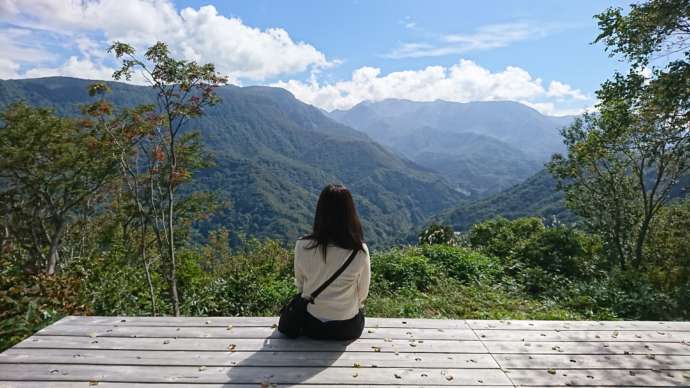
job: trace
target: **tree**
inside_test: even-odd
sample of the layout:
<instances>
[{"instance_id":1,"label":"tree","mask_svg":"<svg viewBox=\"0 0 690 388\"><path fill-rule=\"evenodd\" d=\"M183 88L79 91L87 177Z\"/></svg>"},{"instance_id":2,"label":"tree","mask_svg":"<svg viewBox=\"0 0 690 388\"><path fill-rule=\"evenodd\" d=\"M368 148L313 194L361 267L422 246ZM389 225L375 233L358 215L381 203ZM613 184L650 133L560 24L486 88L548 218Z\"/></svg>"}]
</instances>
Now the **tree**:
<instances>
[{"instance_id":1,"label":"tree","mask_svg":"<svg viewBox=\"0 0 690 388\"><path fill-rule=\"evenodd\" d=\"M52 110L44 108L34 108L20 102L11 105L2 115L3 125L0 129L0 182L0 200L4 205L6 232L31 255L29 266L34 270L41 270L50 275L55 273L60 260L60 251L66 231L78 216L99 203L99 198L107 193L110 186L118 177L117 162L111 155L111 142L91 126L89 122L73 118L58 117Z\"/></svg>"},{"instance_id":2,"label":"tree","mask_svg":"<svg viewBox=\"0 0 690 388\"><path fill-rule=\"evenodd\" d=\"M554 155L548 167L565 191L567 205L585 219L590 226L604 237L610 256L616 258L622 268L630 264L637 269L642 265L645 244L655 217L669 199L669 194L681 177L690 172L690 20L690 5L687 1L671 0L655 0L642 4L633 4L628 15L623 15L620 8L611 8L596 16L601 32L595 42L603 42L611 55L620 55L630 63L630 71L626 74L616 73L598 89L598 113L585 116L563 131L564 141L567 147L567 156Z\"/></svg>"},{"instance_id":3,"label":"tree","mask_svg":"<svg viewBox=\"0 0 690 388\"><path fill-rule=\"evenodd\" d=\"M227 82L227 78L217 74L213 64L200 65L193 61L178 60L172 57L166 44L159 42L149 48L145 53L143 60L138 58L133 47L125 43L116 42L108 49L118 58L122 60L122 67L113 74L115 80L125 79L130 80L135 72L148 82L156 92L157 98L155 106L155 124L143 143L149 146L146 158L150 180L149 200L152 210L150 219L152 227L156 230L162 230L161 238L165 246L165 252L161 252L161 256L166 257L169 265L169 275L171 294L176 317L180 314L176 269L176 194L179 187L190 179L192 170L199 165L199 154L200 146L198 133L189 129L188 124L190 120L201 116L205 107L219 103L219 98L213 90Z\"/></svg>"}]
</instances>

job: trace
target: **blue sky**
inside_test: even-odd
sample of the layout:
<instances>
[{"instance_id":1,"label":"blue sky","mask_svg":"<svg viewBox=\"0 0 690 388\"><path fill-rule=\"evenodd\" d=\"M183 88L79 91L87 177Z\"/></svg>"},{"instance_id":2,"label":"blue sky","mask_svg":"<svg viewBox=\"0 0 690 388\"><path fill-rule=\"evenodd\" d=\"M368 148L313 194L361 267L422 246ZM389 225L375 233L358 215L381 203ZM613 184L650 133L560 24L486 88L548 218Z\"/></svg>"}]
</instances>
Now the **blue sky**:
<instances>
[{"instance_id":1,"label":"blue sky","mask_svg":"<svg viewBox=\"0 0 690 388\"><path fill-rule=\"evenodd\" d=\"M569 114L583 111L595 104L594 93L600 83L623 65L607 55L601 45L592 45L598 29L592 16L610 6L626 6L628 2L580 1L401 1L386 0L313 1L238 1L96 0L82 2L71 0L0 0L0 48L5 54L0 60L0 79L63 75L106 80L117 64L104 52L109 42L116 39L130 42L141 49L158 40L167 41L177 56L204 62L213 62L236 83L242 85L261 84L285 87L302 100L326 109L347 108L363 100L375 100L392 97L419 100L441 99L459 101L510 99L523 102L547 114Z\"/></svg>"}]
</instances>

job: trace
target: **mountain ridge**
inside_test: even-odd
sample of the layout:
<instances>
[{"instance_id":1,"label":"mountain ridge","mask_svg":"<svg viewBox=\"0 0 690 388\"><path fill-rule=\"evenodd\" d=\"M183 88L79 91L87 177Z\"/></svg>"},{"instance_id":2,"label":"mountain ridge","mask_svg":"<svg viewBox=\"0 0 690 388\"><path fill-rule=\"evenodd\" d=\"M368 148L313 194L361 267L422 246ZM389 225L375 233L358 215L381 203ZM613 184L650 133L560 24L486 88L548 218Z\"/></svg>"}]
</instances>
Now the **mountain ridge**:
<instances>
[{"instance_id":1,"label":"mountain ridge","mask_svg":"<svg viewBox=\"0 0 690 388\"><path fill-rule=\"evenodd\" d=\"M215 158L215 167L198 172L189 189L214 191L230 205L199 228L203 231L222 225L235 232L241 231L250 235L291 240L309 231L318 193L328 183L343 183L353 191L370 244L382 246L397 241L409 230L415 228L430 216L461 202L463 197L449 186L444 178L396 154L372 140L368 135L339 123L326 116L317 108L302 102L283 89L258 86L247 87L227 86L216 89L223 102L206 110L205 116L193 122L193 127L200 130L207 149ZM80 105L91 101L85 89L92 81L65 77L0 81L0 107L22 98L33 105L54 107L59 114L78 114ZM108 81L113 91L107 97L117 106L131 106L152 101L153 91L148 87Z\"/></svg>"}]
</instances>

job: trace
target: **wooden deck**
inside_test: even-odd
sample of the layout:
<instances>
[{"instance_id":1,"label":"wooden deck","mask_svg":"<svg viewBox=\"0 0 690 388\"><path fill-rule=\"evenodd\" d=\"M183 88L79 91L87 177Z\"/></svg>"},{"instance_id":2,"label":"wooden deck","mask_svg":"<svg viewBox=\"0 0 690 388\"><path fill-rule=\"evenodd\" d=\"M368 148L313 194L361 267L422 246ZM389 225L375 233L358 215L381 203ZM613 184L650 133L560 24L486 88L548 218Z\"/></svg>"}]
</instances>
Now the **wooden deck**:
<instances>
[{"instance_id":1,"label":"wooden deck","mask_svg":"<svg viewBox=\"0 0 690 388\"><path fill-rule=\"evenodd\" d=\"M275 330L276 318L68 317L44 329L0 355L0 387L136 387L191 386L199 388L223 387L324 386L338 385L342 387L375 385L414 386L690 386L690 322L643 322L434 320L369 318L362 339L349 343L283 339Z\"/></svg>"}]
</instances>

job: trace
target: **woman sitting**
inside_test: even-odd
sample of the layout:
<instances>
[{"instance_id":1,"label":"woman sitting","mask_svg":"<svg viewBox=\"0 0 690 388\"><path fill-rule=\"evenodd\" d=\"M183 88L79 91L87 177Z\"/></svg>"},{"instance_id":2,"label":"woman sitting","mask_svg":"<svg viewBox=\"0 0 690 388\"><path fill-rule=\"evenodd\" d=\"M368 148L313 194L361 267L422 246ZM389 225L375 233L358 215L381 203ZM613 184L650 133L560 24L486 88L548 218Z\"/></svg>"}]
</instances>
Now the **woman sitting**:
<instances>
[{"instance_id":1,"label":"woman sitting","mask_svg":"<svg viewBox=\"0 0 690 388\"><path fill-rule=\"evenodd\" d=\"M337 271L354 251L356 256L342 273L308 306L304 324L303 334L314 339L348 340L358 338L362 333L364 325L363 303L368 294L370 279L370 260L368 248L364 242L361 224L350 192L343 185L329 185L321 192L317 205L312 233L298 240L295 247L294 269L296 285L303 297L307 297Z\"/></svg>"}]
</instances>

